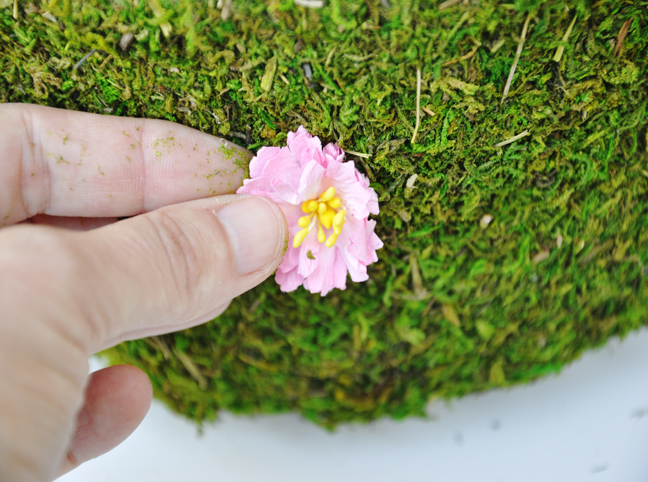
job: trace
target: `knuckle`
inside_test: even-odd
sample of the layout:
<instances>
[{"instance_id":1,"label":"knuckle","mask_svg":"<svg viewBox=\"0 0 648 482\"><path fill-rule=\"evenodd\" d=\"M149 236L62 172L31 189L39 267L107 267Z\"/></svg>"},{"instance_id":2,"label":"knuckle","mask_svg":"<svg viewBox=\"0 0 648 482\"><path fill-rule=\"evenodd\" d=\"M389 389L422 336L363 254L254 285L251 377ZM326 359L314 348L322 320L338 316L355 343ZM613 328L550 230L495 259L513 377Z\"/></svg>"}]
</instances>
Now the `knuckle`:
<instances>
[{"instance_id":1,"label":"knuckle","mask_svg":"<svg viewBox=\"0 0 648 482\"><path fill-rule=\"evenodd\" d=\"M171 210L163 210L153 212L149 218L156 238L163 255L165 271L164 276L174 293L173 298L183 303L189 303L201 285L206 265L208 265L206 257L199 244L199 238L193 233L188 233L191 229L188 223L180 221L179 216Z\"/></svg>"}]
</instances>

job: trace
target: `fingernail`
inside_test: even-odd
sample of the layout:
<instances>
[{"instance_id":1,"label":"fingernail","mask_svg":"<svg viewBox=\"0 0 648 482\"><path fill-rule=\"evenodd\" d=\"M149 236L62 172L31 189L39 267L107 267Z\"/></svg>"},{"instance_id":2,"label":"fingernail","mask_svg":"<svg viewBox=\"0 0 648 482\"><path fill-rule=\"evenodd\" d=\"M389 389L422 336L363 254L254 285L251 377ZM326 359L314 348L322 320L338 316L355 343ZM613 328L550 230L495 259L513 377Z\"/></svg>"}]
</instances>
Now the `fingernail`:
<instances>
[{"instance_id":1,"label":"fingernail","mask_svg":"<svg viewBox=\"0 0 648 482\"><path fill-rule=\"evenodd\" d=\"M279 254L283 241L281 237L283 230L283 220L277 208L273 207L270 202L262 198L250 197L232 203L215 212L216 216L220 219L227 232L231 247L236 257L236 266L239 274L244 275L264 268L271 264Z\"/></svg>"}]
</instances>

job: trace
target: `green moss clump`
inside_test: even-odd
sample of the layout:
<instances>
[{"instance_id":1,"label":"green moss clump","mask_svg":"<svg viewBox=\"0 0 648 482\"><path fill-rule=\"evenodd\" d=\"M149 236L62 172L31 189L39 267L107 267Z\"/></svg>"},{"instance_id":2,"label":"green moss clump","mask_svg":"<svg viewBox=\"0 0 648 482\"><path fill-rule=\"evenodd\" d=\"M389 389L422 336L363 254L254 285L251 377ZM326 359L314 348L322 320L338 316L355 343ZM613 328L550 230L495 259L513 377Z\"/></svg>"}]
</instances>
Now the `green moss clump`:
<instances>
[{"instance_id":1,"label":"green moss clump","mask_svg":"<svg viewBox=\"0 0 648 482\"><path fill-rule=\"evenodd\" d=\"M198 421L215 419L219 408L242 414L296 411L320 425L423 414L427 401L526 382L556 371L585 351L646 324L648 292L648 1L466 1L440 10L437 2L418 0L331 0L325 9L309 9L276 0L234 1L227 17L212 2L170 1L60 0L21 9L15 20L11 1L0 0L0 101L33 102L86 111L172 120L256 147L285 144L286 133L302 124L314 134L364 156L349 155L370 178L382 201L377 232L386 244L367 281L323 298L302 291L283 295L272 280L238 299L220 319L189 331L125 344L106 353L112 361L136 364L150 374L157 396L183 415ZM526 17L530 16L529 28L508 96L500 102ZM421 106L425 108L415 140L417 68L421 70ZM622 46L615 55L615 43L626 20L630 22ZM126 53L118 45L127 31L136 37ZM496 145L524 132L529 134L501 147ZM75 69L75 65L91 49L98 51ZM559 63L553 60L559 46L564 48ZM562 40L575 15L574 26L566 41Z\"/></svg>"}]
</instances>

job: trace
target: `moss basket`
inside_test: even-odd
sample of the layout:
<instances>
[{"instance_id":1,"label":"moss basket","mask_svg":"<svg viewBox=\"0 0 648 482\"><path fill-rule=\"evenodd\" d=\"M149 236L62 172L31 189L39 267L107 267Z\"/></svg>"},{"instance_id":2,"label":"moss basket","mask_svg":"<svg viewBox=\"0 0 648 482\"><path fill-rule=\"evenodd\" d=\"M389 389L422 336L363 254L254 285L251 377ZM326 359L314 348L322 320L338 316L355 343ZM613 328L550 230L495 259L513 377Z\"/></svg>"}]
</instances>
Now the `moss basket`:
<instances>
[{"instance_id":1,"label":"moss basket","mask_svg":"<svg viewBox=\"0 0 648 482\"><path fill-rule=\"evenodd\" d=\"M424 414L428 401L522 383L553 373L588 349L643 326L648 320L648 1L472 0L326 0L321 8L316 1L65 0L31 3L0 0L0 101L29 102L99 113L169 119L237 142L254 151L263 145L284 145L287 133L302 125L325 142L337 141L370 179L382 202L376 230L385 244L367 282L322 297L300 290L282 294L272 279L238 299L219 319L189 331L123 344L105 353L112 362L136 364L150 375L157 396L183 415L199 422L214 419L220 409L243 414L294 411L321 425Z\"/></svg>"}]
</instances>

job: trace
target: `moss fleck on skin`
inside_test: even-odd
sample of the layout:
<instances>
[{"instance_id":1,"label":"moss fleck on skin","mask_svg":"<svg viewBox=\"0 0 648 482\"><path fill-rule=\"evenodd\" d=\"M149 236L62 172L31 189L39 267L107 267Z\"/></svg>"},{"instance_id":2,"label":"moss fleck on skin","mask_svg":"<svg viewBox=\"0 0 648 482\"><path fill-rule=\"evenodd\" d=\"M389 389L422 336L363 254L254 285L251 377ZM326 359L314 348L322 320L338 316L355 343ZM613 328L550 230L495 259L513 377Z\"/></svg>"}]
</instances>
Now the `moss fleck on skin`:
<instances>
[{"instance_id":1,"label":"moss fleck on skin","mask_svg":"<svg viewBox=\"0 0 648 482\"><path fill-rule=\"evenodd\" d=\"M287 133L302 125L325 142L336 141L345 149L368 155L355 163L368 174L382 202L377 229L385 244L367 282L321 298L301 290L284 295L271 280L235 301L218 320L185 332L123 344L105 353L112 361L136 364L150 375L157 397L196 422L214 419L221 408L237 413L300 412L311 421L329 427L344 422L423 415L427 401L526 382L556 371L589 349L644 325L648 320L648 132L648 1L572 1L463 2L440 11L432 0L392 1L387 9L380 0L337 1L322 9L306 9L268 0L234 1L227 21L206 2L160 0L155 13L146 1L135 4L105 0L52 2L50 11L64 28L47 21L37 5L13 19L11 7L0 8L0 101L30 102L100 113L167 119L239 142L244 131L248 148L285 145ZM528 32L506 101L500 102L524 21L531 14ZM416 121L416 69L421 68L421 105L435 115L422 114L415 144L410 143ZM135 33L135 40L126 53L118 47L124 29ZM626 20L632 21L617 57L613 53L619 32ZM93 48L98 51L76 70L71 67ZM566 43L561 41L575 14L578 18ZM506 145L494 146L526 131L530 134ZM277 72L265 76L272 58ZM202 379L187 371L188 359ZM479 224L486 215L493 217L484 229ZM551 60L562 45L561 62Z\"/></svg>"},{"instance_id":2,"label":"moss fleck on skin","mask_svg":"<svg viewBox=\"0 0 648 482\"><path fill-rule=\"evenodd\" d=\"M230 160L234 156L237 154L238 149L235 148L227 145L228 144L224 144L219 147L219 150L223 155L226 160Z\"/></svg>"},{"instance_id":3,"label":"moss fleck on skin","mask_svg":"<svg viewBox=\"0 0 648 482\"><path fill-rule=\"evenodd\" d=\"M231 160L236 168L231 171L233 175L242 169L243 174L240 178L243 179L249 176L249 163L252 158L252 156L245 151L235 148L231 145L224 143L218 149L222 155L227 160Z\"/></svg>"}]
</instances>

